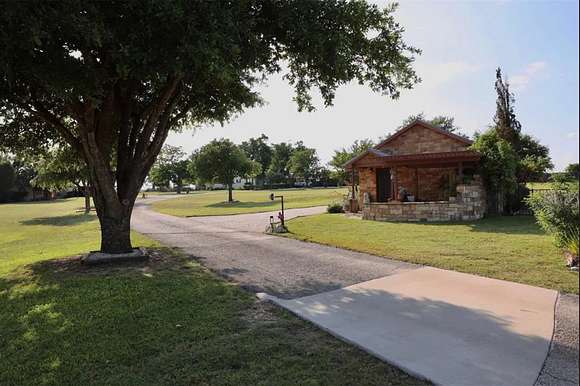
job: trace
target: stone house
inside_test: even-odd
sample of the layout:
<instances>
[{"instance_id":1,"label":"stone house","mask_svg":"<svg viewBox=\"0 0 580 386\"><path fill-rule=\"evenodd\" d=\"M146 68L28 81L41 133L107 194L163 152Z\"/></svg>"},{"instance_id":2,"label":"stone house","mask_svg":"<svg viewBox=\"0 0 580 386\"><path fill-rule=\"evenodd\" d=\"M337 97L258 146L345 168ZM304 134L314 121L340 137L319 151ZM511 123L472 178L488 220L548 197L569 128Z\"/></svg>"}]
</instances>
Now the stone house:
<instances>
[{"instance_id":1,"label":"stone house","mask_svg":"<svg viewBox=\"0 0 580 386\"><path fill-rule=\"evenodd\" d=\"M351 195L348 205L352 212L362 211L363 219L406 221L435 221L472 220L482 218L486 209L486 193L480 177L476 174L480 155L469 148L472 143L469 139L459 136L420 120L416 120L398 131L376 146L349 161L344 165L351 178Z\"/></svg>"}]
</instances>

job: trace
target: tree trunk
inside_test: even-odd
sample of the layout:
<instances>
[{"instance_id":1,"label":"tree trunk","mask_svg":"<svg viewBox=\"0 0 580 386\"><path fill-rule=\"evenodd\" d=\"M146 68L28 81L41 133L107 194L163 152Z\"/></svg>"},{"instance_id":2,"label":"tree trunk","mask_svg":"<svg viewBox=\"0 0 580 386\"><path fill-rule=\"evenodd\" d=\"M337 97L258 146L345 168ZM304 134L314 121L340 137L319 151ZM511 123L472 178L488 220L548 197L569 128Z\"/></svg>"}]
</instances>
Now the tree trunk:
<instances>
[{"instance_id":1,"label":"tree trunk","mask_svg":"<svg viewBox=\"0 0 580 386\"><path fill-rule=\"evenodd\" d=\"M99 216L101 231L101 252L114 254L131 252L133 250L130 237L130 220L131 214L115 218L103 216Z\"/></svg>"},{"instance_id":2,"label":"tree trunk","mask_svg":"<svg viewBox=\"0 0 580 386\"><path fill-rule=\"evenodd\" d=\"M85 213L88 214L89 213L91 208L90 193L90 188L87 183L87 185L84 186L84 195L85 209Z\"/></svg>"},{"instance_id":3,"label":"tree trunk","mask_svg":"<svg viewBox=\"0 0 580 386\"><path fill-rule=\"evenodd\" d=\"M228 202L233 202L233 187L231 183L229 184L228 185Z\"/></svg>"}]
</instances>

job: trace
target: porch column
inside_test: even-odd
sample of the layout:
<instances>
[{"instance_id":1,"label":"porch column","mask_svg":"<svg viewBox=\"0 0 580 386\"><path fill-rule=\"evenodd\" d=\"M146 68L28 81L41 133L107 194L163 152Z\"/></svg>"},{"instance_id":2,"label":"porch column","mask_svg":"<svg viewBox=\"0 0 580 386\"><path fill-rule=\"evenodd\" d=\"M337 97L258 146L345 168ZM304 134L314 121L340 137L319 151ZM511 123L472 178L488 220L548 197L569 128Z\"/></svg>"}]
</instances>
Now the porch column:
<instances>
[{"instance_id":1,"label":"porch column","mask_svg":"<svg viewBox=\"0 0 580 386\"><path fill-rule=\"evenodd\" d=\"M355 200L355 170L354 166L352 166L351 181L352 187L352 191L351 195L352 200Z\"/></svg>"},{"instance_id":2,"label":"porch column","mask_svg":"<svg viewBox=\"0 0 580 386\"><path fill-rule=\"evenodd\" d=\"M415 174L416 192L415 201L419 201L419 178L418 169L416 166L415 170Z\"/></svg>"},{"instance_id":3,"label":"porch column","mask_svg":"<svg viewBox=\"0 0 580 386\"><path fill-rule=\"evenodd\" d=\"M391 199L394 200L398 200L398 190L397 171L397 167L395 166L391 168L392 184Z\"/></svg>"}]
</instances>

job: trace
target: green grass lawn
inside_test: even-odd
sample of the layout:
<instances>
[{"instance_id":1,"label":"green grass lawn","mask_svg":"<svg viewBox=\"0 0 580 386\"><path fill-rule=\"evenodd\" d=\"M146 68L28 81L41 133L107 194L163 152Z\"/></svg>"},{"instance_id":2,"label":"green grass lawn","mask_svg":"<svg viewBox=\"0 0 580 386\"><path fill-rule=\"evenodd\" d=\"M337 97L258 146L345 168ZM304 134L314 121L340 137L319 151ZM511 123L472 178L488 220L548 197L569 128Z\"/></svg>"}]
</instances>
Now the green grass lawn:
<instances>
[{"instance_id":1,"label":"green grass lawn","mask_svg":"<svg viewBox=\"0 0 580 386\"><path fill-rule=\"evenodd\" d=\"M553 185L553 183L551 182L530 182L526 184L527 188L532 189L552 189Z\"/></svg>"},{"instance_id":2,"label":"green grass lawn","mask_svg":"<svg viewBox=\"0 0 580 386\"><path fill-rule=\"evenodd\" d=\"M545 189L553 189L555 184L552 182L530 182L525 185L530 189L540 189L538 190ZM578 186L578 182L573 181L565 183L571 186Z\"/></svg>"},{"instance_id":3,"label":"green grass lawn","mask_svg":"<svg viewBox=\"0 0 580 386\"><path fill-rule=\"evenodd\" d=\"M83 199L68 199L64 200L15 204L0 204L0 276L14 268L25 264L57 257L68 256L99 249L100 245L98 219L94 213L87 215L81 212L76 212L77 209L83 209ZM150 246L157 244L153 241L133 232L132 239L136 245Z\"/></svg>"},{"instance_id":4,"label":"green grass lawn","mask_svg":"<svg viewBox=\"0 0 580 386\"><path fill-rule=\"evenodd\" d=\"M151 257L148 262L87 267L79 264L78 257L66 258L98 247L98 226L94 216L74 213L74 208L82 206L82 201L72 199L48 203L0 205L0 385L318 385L421 385L425 384L363 352L332 337L309 324L269 304L257 302L252 295L210 273L190 258L138 235L133 235L134 245L150 245Z\"/></svg>"},{"instance_id":5,"label":"green grass lawn","mask_svg":"<svg viewBox=\"0 0 580 386\"><path fill-rule=\"evenodd\" d=\"M225 215L247 213L265 212L279 210L280 206L279 198L272 202L269 198L271 191L264 190L260 191L238 190L233 192L235 203L227 203L227 190L203 192L187 195L185 193L182 197L165 200L153 203L153 209L159 212L171 215L184 217L197 216ZM284 195L285 208L300 208L327 205L334 202L341 202L347 192L347 188L314 188L310 189L298 189L278 190L272 191L277 195Z\"/></svg>"},{"instance_id":6,"label":"green grass lawn","mask_svg":"<svg viewBox=\"0 0 580 386\"><path fill-rule=\"evenodd\" d=\"M360 251L405 261L533 285L578 294L579 290L578 274L569 271L566 267L561 252L553 246L551 237L545 234L535 223L533 217L496 217L468 223L404 223L367 221L338 214L324 214L293 219L288 222L289 237Z\"/></svg>"}]
</instances>

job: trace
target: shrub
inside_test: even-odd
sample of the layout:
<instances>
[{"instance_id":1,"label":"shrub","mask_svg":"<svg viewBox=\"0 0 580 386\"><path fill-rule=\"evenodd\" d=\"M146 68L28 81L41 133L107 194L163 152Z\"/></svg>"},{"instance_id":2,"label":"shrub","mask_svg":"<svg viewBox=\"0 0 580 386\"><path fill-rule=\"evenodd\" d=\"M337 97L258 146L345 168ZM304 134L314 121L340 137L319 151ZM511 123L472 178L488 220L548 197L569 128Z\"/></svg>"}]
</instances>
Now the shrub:
<instances>
[{"instance_id":1,"label":"shrub","mask_svg":"<svg viewBox=\"0 0 580 386\"><path fill-rule=\"evenodd\" d=\"M559 186L558 189L535 195L527 200L540 226L547 232L554 235L556 245L577 258L579 253L580 233L580 214L578 190L563 186Z\"/></svg>"},{"instance_id":2,"label":"shrub","mask_svg":"<svg viewBox=\"0 0 580 386\"><path fill-rule=\"evenodd\" d=\"M344 211L343 207L341 203L332 203L328 205L327 210L328 213L344 213Z\"/></svg>"}]
</instances>

